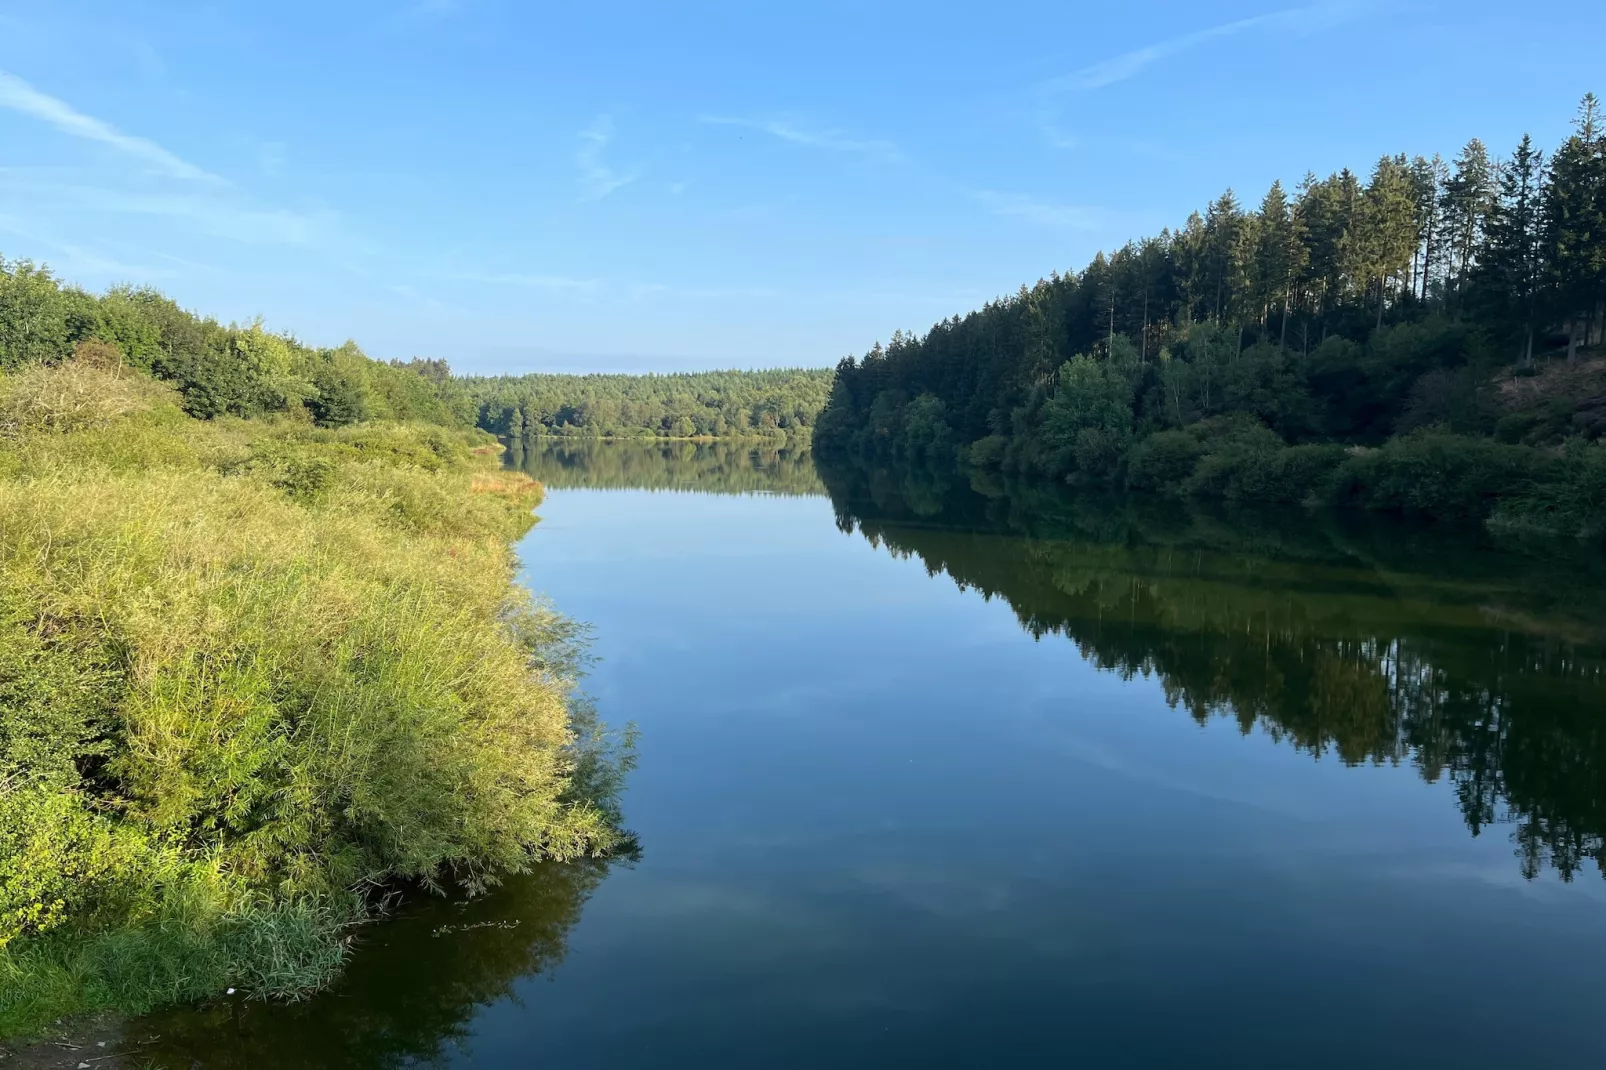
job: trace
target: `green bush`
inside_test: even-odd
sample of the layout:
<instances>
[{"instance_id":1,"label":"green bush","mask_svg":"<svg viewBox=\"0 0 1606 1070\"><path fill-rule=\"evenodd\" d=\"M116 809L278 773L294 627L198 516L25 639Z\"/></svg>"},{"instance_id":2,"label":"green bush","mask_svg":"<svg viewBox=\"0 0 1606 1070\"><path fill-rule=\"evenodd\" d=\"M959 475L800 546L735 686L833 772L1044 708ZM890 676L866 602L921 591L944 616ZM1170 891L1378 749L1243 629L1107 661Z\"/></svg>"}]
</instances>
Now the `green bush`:
<instances>
[{"instance_id":1,"label":"green bush","mask_svg":"<svg viewBox=\"0 0 1606 1070\"><path fill-rule=\"evenodd\" d=\"M1177 493L1190 478L1205 452L1205 446L1190 432L1173 430L1155 433L1137 443L1129 453L1127 464L1127 482L1129 487L1140 490Z\"/></svg>"},{"instance_id":2,"label":"green bush","mask_svg":"<svg viewBox=\"0 0 1606 1070\"><path fill-rule=\"evenodd\" d=\"M981 467L995 468L1001 466L1010 441L1003 435L989 435L970 444L965 453L965 459L971 464Z\"/></svg>"},{"instance_id":3,"label":"green bush","mask_svg":"<svg viewBox=\"0 0 1606 1070\"><path fill-rule=\"evenodd\" d=\"M1276 503L1302 503L1316 496L1329 476L1345 459L1347 452L1341 445L1307 444L1265 452L1240 451L1218 459L1213 457L1207 469L1213 491L1230 500Z\"/></svg>"},{"instance_id":4,"label":"green bush","mask_svg":"<svg viewBox=\"0 0 1606 1070\"><path fill-rule=\"evenodd\" d=\"M1538 449L1458 436L1428 433L1392 440L1381 447L1351 455L1334 471L1329 498L1336 503L1377 510L1465 520L1487 518L1501 500L1516 498L1557 477L1560 460Z\"/></svg>"},{"instance_id":5,"label":"green bush","mask_svg":"<svg viewBox=\"0 0 1606 1070\"><path fill-rule=\"evenodd\" d=\"M1513 496L1500 500L1489 522L1496 527L1529 529L1599 540L1606 531L1606 443L1587 443L1576 439L1568 443L1561 459L1548 477Z\"/></svg>"}]
</instances>

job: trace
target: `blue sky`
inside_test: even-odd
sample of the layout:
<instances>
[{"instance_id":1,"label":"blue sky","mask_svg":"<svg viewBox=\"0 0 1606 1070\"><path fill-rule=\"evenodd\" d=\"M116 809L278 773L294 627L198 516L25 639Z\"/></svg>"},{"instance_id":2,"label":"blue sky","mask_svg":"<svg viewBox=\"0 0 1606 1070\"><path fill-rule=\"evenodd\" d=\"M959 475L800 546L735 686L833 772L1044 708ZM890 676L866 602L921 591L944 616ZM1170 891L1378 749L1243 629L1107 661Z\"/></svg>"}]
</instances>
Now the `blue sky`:
<instances>
[{"instance_id":1,"label":"blue sky","mask_svg":"<svg viewBox=\"0 0 1606 1070\"><path fill-rule=\"evenodd\" d=\"M1344 0L1278 8L1273 0L1202 3L908 2L530 4L501 0L0 2L0 255L48 261L65 277L97 290L118 280L152 284L222 321L257 317L318 344L354 337L374 356L445 356L461 371L624 370L829 363L901 328L917 329L1182 218L1230 185L1252 205L1274 177L1295 184L1305 170L1367 169L1382 152L1453 152L1473 135L1504 156L1524 131L1553 146L1586 88L1606 93L1596 42L1606 39L1606 6L1589 0L1526 3Z\"/></svg>"}]
</instances>

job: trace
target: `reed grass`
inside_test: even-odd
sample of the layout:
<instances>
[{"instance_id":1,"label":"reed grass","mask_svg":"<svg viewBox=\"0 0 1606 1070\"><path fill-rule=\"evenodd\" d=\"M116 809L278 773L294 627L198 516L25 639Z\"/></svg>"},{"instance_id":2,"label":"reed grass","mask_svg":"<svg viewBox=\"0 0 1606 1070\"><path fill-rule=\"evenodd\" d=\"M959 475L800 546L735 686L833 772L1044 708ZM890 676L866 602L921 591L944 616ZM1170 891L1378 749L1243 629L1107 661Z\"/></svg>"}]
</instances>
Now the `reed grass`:
<instances>
[{"instance_id":1,"label":"reed grass","mask_svg":"<svg viewBox=\"0 0 1606 1070\"><path fill-rule=\"evenodd\" d=\"M480 889L541 859L607 851L617 837L611 807L575 789L574 765L592 751L576 744L574 626L515 586L510 542L528 530L542 488L527 476L497 469L481 435L407 424L361 424L329 431L303 421L191 420L168 390L133 372L72 362L0 379L0 902L0 1036L29 1031L60 1015L102 1009L132 1013L234 987L261 995L292 994L322 985L340 966L343 931L362 915L372 891L400 881Z\"/></svg>"}]
</instances>

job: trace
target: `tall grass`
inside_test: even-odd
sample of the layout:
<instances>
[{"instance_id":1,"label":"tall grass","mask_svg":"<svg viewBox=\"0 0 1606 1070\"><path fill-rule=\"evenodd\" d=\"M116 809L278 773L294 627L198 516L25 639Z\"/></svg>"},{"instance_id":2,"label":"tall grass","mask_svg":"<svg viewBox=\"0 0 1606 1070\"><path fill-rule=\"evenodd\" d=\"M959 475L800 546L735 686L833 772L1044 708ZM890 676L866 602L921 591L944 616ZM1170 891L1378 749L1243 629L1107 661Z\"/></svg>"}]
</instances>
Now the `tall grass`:
<instances>
[{"instance_id":1,"label":"tall grass","mask_svg":"<svg viewBox=\"0 0 1606 1070\"><path fill-rule=\"evenodd\" d=\"M608 850L615 837L612 810L574 790L572 626L514 586L510 542L529 528L540 485L474 455L474 438L433 427L370 424L322 431L303 422L197 421L184 416L165 389L118 369L74 363L0 379L0 956L0 1035L26 1030L60 1014L105 1007L132 1012L232 986L268 995L315 988L339 966L342 928L361 915L367 892L395 881L480 888L539 859Z\"/></svg>"}]
</instances>

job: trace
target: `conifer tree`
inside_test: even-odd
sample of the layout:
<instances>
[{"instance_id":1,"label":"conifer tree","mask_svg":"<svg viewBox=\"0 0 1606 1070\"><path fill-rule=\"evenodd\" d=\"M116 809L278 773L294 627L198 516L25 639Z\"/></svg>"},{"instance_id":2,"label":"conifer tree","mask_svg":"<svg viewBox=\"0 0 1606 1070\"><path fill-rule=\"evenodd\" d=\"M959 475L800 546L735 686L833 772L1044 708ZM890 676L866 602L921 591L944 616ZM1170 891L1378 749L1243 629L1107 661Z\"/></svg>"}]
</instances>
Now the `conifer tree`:
<instances>
[{"instance_id":1,"label":"conifer tree","mask_svg":"<svg viewBox=\"0 0 1606 1070\"><path fill-rule=\"evenodd\" d=\"M1444 185L1442 203L1448 238L1448 274L1450 298L1457 311L1468 273L1475 262L1475 253L1481 242L1483 228L1496 198L1496 178L1485 147L1479 139L1473 138L1465 146L1455 162L1454 173Z\"/></svg>"},{"instance_id":2,"label":"conifer tree","mask_svg":"<svg viewBox=\"0 0 1606 1070\"><path fill-rule=\"evenodd\" d=\"M1531 363L1543 266L1542 253L1541 204L1543 176L1543 154L1534 148L1530 137L1525 134L1510 162L1501 171L1499 200L1487 223L1485 247L1480 254L1479 287L1481 301L1493 319L1520 340L1521 359L1525 366Z\"/></svg>"},{"instance_id":3,"label":"conifer tree","mask_svg":"<svg viewBox=\"0 0 1606 1070\"><path fill-rule=\"evenodd\" d=\"M1606 134L1603 130L1598 98L1591 93L1582 100L1575 123L1575 133L1552 156L1548 194L1545 200L1545 249L1549 264L1549 279L1557 316L1568 325L1568 362L1576 362L1580 334L1586 340L1602 298L1606 296Z\"/></svg>"}]
</instances>

